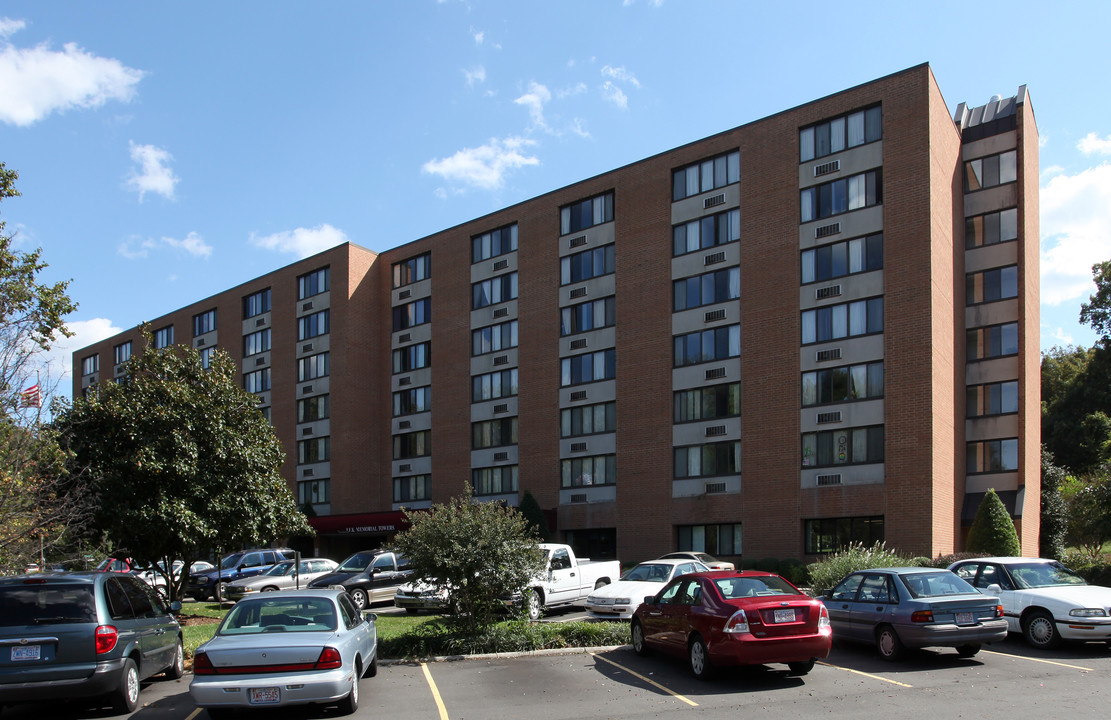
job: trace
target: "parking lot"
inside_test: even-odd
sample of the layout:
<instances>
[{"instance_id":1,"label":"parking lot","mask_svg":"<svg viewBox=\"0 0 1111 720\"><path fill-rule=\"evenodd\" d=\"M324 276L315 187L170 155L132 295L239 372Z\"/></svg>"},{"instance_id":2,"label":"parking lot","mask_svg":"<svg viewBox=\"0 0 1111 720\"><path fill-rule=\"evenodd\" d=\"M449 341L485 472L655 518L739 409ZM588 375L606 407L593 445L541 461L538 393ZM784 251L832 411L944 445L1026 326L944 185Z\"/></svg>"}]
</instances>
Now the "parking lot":
<instances>
[{"instance_id":1,"label":"parking lot","mask_svg":"<svg viewBox=\"0 0 1111 720\"><path fill-rule=\"evenodd\" d=\"M1070 646L1051 651L1034 651L1014 635L1005 642L987 647L975 658L961 659L950 649L915 651L903 662L892 664L879 659L870 648L837 645L829 658L804 677L790 676L782 666L724 670L710 683L694 680L682 661L659 656L637 657L628 646L613 649L521 656L499 656L430 663L384 663L377 677L363 680L362 704L355 718L526 718L536 720L661 717L733 718L743 716L790 718L851 713L854 718L1038 718L1103 716L1111 703L1111 652L1104 643ZM208 714L194 707L187 692L188 675L180 682L152 682L141 694L142 707L130 716L144 720L205 720ZM335 709L266 712L265 718L336 718ZM108 712L68 707L49 708L49 718L103 718ZM44 718L42 706L18 706L4 710L4 718Z\"/></svg>"}]
</instances>

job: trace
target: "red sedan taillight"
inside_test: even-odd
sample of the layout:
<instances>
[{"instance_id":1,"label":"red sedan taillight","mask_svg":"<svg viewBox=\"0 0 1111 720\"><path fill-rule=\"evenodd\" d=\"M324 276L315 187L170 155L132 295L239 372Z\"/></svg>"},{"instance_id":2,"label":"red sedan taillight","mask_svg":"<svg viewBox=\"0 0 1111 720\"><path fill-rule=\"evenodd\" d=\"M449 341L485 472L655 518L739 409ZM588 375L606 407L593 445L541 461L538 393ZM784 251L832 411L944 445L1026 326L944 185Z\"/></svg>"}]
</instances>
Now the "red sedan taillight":
<instances>
[{"instance_id":1,"label":"red sedan taillight","mask_svg":"<svg viewBox=\"0 0 1111 720\"><path fill-rule=\"evenodd\" d=\"M332 669L342 667L342 659L338 650L331 647L324 647L315 665L315 669Z\"/></svg>"},{"instance_id":2,"label":"red sedan taillight","mask_svg":"<svg viewBox=\"0 0 1111 720\"><path fill-rule=\"evenodd\" d=\"M726 622L723 628L723 633L734 634L748 633L750 630L748 620L744 610L737 610Z\"/></svg>"},{"instance_id":3,"label":"red sedan taillight","mask_svg":"<svg viewBox=\"0 0 1111 720\"><path fill-rule=\"evenodd\" d=\"M95 634L95 642L96 652L98 655L107 653L114 649L118 640L118 630L114 626L104 625L96 627Z\"/></svg>"}]
</instances>

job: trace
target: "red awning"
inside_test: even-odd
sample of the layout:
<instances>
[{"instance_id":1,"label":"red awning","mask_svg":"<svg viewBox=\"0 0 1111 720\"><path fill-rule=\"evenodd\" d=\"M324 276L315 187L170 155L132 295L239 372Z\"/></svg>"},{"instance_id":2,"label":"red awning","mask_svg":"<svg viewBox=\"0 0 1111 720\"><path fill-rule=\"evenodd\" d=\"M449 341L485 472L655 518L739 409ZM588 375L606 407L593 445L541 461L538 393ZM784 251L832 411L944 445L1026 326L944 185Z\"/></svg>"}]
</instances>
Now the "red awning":
<instances>
[{"instance_id":1,"label":"red awning","mask_svg":"<svg viewBox=\"0 0 1111 720\"><path fill-rule=\"evenodd\" d=\"M390 511L386 512L322 516L309 518L309 523L320 535L388 535L408 528L409 524L405 519L403 511Z\"/></svg>"}]
</instances>

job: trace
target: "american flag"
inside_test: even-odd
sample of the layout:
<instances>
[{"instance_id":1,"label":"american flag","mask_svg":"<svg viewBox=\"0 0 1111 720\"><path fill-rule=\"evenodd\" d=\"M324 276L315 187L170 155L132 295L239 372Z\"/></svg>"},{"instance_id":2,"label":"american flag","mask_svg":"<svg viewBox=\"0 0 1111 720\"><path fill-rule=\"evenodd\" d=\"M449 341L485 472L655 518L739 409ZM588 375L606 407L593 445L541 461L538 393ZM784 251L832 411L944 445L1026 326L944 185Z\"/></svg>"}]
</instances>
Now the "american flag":
<instances>
[{"instance_id":1,"label":"american flag","mask_svg":"<svg viewBox=\"0 0 1111 720\"><path fill-rule=\"evenodd\" d=\"M39 385L35 384L20 393L20 406L24 408L35 407L41 407L42 399Z\"/></svg>"}]
</instances>

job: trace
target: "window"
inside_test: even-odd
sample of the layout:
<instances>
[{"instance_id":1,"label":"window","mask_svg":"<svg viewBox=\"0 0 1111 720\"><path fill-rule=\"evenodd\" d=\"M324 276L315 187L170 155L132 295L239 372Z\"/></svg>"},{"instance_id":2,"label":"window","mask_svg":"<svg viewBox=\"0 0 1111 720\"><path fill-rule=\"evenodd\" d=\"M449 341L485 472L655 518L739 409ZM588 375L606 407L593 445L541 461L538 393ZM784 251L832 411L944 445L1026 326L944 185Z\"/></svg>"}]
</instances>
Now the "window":
<instances>
[{"instance_id":1,"label":"window","mask_svg":"<svg viewBox=\"0 0 1111 720\"><path fill-rule=\"evenodd\" d=\"M964 183L964 192L970 192L1017 181L1017 153L1014 149L1000 154L979 158L965 162Z\"/></svg>"},{"instance_id":2,"label":"window","mask_svg":"<svg viewBox=\"0 0 1111 720\"><path fill-rule=\"evenodd\" d=\"M803 311L802 316L802 344L807 344L883 332L883 297L878 297Z\"/></svg>"},{"instance_id":3,"label":"window","mask_svg":"<svg viewBox=\"0 0 1111 720\"><path fill-rule=\"evenodd\" d=\"M1017 266L1009 266L1000 268L995 268L976 273L966 274L966 305L972 305L1017 297L1018 291L1018 281Z\"/></svg>"},{"instance_id":4,"label":"window","mask_svg":"<svg viewBox=\"0 0 1111 720\"><path fill-rule=\"evenodd\" d=\"M854 428L842 428L826 431L802 434L802 467L831 467L849 464L882 463L884 459L884 426L877 426Z\"/></svg>"},{"instance_id":5,"label":"window","mask_svg":"<svg viewBox=\"0 0 1111 720\"><path fill-rule=\"evenodd\" d=\"M243 336L244 349L243 354L247 357L271 350L271 330L268 328Z\"/></svg>"},{"instance_id":6,"label":"window","mask_svg":"<svg viewBox=\"0 0 1111 720\"><path fill-rule=\"evenodd\" d=\"M966 218L966 249L984 246L1017 239L1018 226L1017 207L1005 210Z\"/></svg>"},{"instance_id":7,"label":"window","mask_svg":"<svg viewBox=\"0 0 1111 720\"><path fill-rule=\"evenodd\" d=\"M201 348L198 352L202 368L207 369L210 367L212 359L214 355L215 347L209 347Z\"/></svg>"},{"instance_id":8,"label":"window","mask_svg":"<svg viewBox=\"0 0 1111 720\"><path fill-rule=\"evenodd\" d=\"M1002 382L970 386L966 389L966 415L970 418L992 415L1018 413L1018 388L1017 381Z\"/></svg>"},{"instance_id":9,"label":"window","mask_svg":"<svg viewBox=\"0 0 1111 720\"><path fill-rule=\"evenodd\" d=\"M431 298L424 298L402 305L393 307L392 311L393 317L393 331L399 331L430 322Z\"/></svg>"},{"instance_id":10,"label":"window","mask_svg":"<svg viewBox=\"0 0 1111 720\"><path fill-rule=\"evenodd\" d=\"M299 400L297 406L297 423L311 422L328 418L330 414L329 406L330 402L328 394L324 394Z\"/></svg>"},{"instance_id":11,"label":"window","mask_svg":"<svg viewBox=\"0 0 1111 720\"><path fill-rule=\"evenodd\" d=\"M82 359L81 363L82 369L82 375L89 375L99 371L99 354L93 354L95 355L88 356Z\"/></svg>"},{"instance_id":12,"label":"window","mask_svg":"<svg viewBox=\"0 0 1111 720\"><path fill-rule=\"evenodd\" d=\"M674 340L674 367L680 367L731 358L739 357L741 352L741 337L739 325L732 325L676 336Z\"/></svg>"},{"instance_id":13,"label":"window","mask_svg":"<svg viewBox=\"0 0 1111 720\"><path fill-rule=\"evenodd\" d=\"M396 288L430 278L430 253L425 253L392 265L393 287Z\"/></svg>"},{"instance_id":14,"label":"window","mask_svg":"<svg viewBox=\"0 0 1111 720\"><path fill-rule=\"evenodd\" d=\"M1003 356L1018 354L1018 327L1017 323L999 325L972 329L966 332L966 355L969 362Z\"/></svg>"},{"instance_id":15,"label":"window","mask_svg":"<svg viewBox=\"0 0 1111 720\"><path fill-rule=\"evenodd\" d=\"M330 311L326 309L310 315L304 316L298 319L298 339L302 341L308 339L329 333L329 327Z\"/></svg>"},{"instance_id":16,"label":"window","mask_svg":"<svg viewBox=\"0 0 1111 720\"><path fill-rule=\"evenodd\" d=\"M512 396L516 396L518 392L518 368L505 370L472 377L472 402L478 402Z\"/></svg>"},{"instance_id":17,"label":"window","mask_svg":"<svg viewBox=\"0 0 1111 720\"><path fill-rule=\"evenodd\" d=\"M882 233L805 250L801 254L802 265L801 274L803 284L825 281L849 275L881 269L883 264Z\"/></svg>"},{"instance_id":18,"label":"window","mask_svg":"<svg viewBox=\"0 0 1111 720\"><path fill-rule=\"evenodd\" d=\"M327 503L330 501L330 479L318 479L316 480L298 482L298 502L299 506Z\"/></svg>"},{"instance_id":19,"label":"window","mask_svg":"<svg viewBox=\"0 0 1111 720\"><path fill-rule=\"evenodd\" d=\"M800 163L842 151L846 149L881 139L882 135L881 107L878 105L834 118L800 130Z\"/></svg>"},{"instance_id":20,"label":"window","mask_svg":"<svg viewBox=\"0 0 1111 720\"><path fill-rule=\"evenodd\" d=\"M703 552L716 556L742 555L741 534L741 523L728 523L726 524L694 525L677 527L677 550L684 551Z\"/></svg>"},{"instance_id":21,"label":"window","mask_svg":"<svg viewBox=\"0 0 1111 720\"><path fill-rule=\"evenodd\" d=\"M477 356L488 353L495 352L518 346L518 320L510 321L472 331L472 355Z\"/></svg>"},{"instance_id":22,"label":"window","mask_svg":"<svg viewBox=\"0 0 1111 720\"><path fill-rule=\"evenodd\" d=\"M615 432L616 426L616 402L611 402L564 409L561 410L561 423L560 436L564 438L582 436L594 434Z\"/></svg>"},{"instance_id":23,"label":"window","mask_svg":"<svg viewBox=\"0 0 1111 720\"><path fill-rule=\"evenodd\" d=\"M415 476L393 478L393 502L397 503L414 501L431 500L431 475L417 475Z\"/></svg>"},{"instance_id":24,"label":"window","mask_svg":"<svg viewBox=\"0 0 1111 720\"><path fill-rule=\"evenodd\" d=\"M303 299L323 293L328 291L330 287L330 270L328 266L298 277L298 300Z\"/></svg>"},{"instance_id":25,"label":"window","mask_svg":"<svg viewBox=\"0 0 1111 720\"><path fill-rule=\"evenodd\" d=\"M848 517L806 520L804 524L806 554L816 554L836 552L856 543L869 547L876 543L884 542L884 520L882 516L873 516L869 517Z\"/></svg>"},{"instance_id":26,"label":"window","mask_svg":"<svg viewBox=\"0 0 1111 720\"><path fill-rule=\"evenodd\" d=\"M585 332L599 328L613 326L615 322L615 299L612 295L608 297L561 308L561 322L560 335L565 336Z\"/></svg>"},{"instance_id":27,"label":"window","mask_svg":"<svg viewBox=\"0 0 1111 720\"><path fill-rule=\"evenodd\" d=\"M611 379L615 378L615 349L607 349L601 351L564 358L561 361L561 387Z\"/></svg>"},{"instance_id":28,"label":"window","mask_svg":"<svg viewBox=\"0 0 1111 720\"><path fill-rule=\"evenodd\" d=\"M166 348L174 343L174 337L173 326L171 325L155 331L153 337L154 345L155 349L161 349Z\"/></svg>"},{"instance_id":29,"label":"window","mask_svg":"<svg viewBox=\"0 0 1111 720\"><path fill-rule=\"evenodd\" d=\"M497 494L516 493L518 489L518 465L472 469L472 485L476 496Z\"/></svg>"},{"instance_id":30,"label":"window","mask_svg":"<svg viewBox=\"0 0 1111 720\"><path fill-rule=\"evenodd\" d=\"M560 211L561 227L560 235L564 235L583 230L593 226L612 221L614 216L613 199L613 192L603 194L561 207Z\"/></svg>"},{"instance_id":31,"label":"window","mask_svg":"<svg viewBox=\"0 0 1111 720\"><path fill-rule=\"evenodd\" d=\"M616 481L616 454L585 457L561 460L561 488L574 488L603 485L614 485Z\"/></svg>"},{"instance_id":32,"label":"window","mask_svg":"<svg viewBox=\"0 0 1111 720\"><path fill-rule=\"evenodd\" d=\"M738 299L740 295L740 267L733 267L673 281L673 308L675 312L723 302Z\"/></svg>"},{"instance_id":33,"label":"window","mask_svg":"<svg viewBox=\"0 0 1111 720\"><path fill-rule=\"evenodd\" d=\"M427 456L431 454L431 430L420 431L393 436L393 460Z\"/></svg>"},{"instance_id":34,"label":"window","mask_svg":"<svg viewBox=\"0 0 1111 720\"><path fill-rule=\"evenodd\" d=\"M604 275L611 274L615 271L615 245L611 243L607 245L566 256L561 258L561 285L579 282Z\"/></svg>"},{"instance_id":35,"label":"window","mask_svg":"<svg viewBox=\"0 0 1111 720\"><path fill-rule=\"evenodd\" d=\"M132 345L131 340L114 346L114 361L116 365L126 362L131 356Z\"/></svg>"},{"instance_id":36,"label":"window","mask_svg":"<svg viewBox=\"0 0 1111 720\"><path fill-rule=\"evenodd\" d=\"M260 413L264 418L266 422L272 424L271 415L271 406L266 406L264 407L259 407L258 409Z\"/></svg>"},{"instance_id":37,"label":"window","mask_svg":"<svg viewBox=\"0 0 1111 720\"><path fill-rule=\"evenodd\" d=\"M392 370L394 374L408 372L430 366L430 342L424 342L397 349L392 351Z\"/></svg>"},{"instance_id":38,"label":"window","mask_svg":"<svg viewBox=\"0 0 1111 720\"><path fill-rule=\"evenodd\" d=\"M431 390L429 386L413 388L393 393L393 416L396 417L430 411L431 395Z\"/></svg>"},{"instance_id":39,"label":"window","mask_svg":"<svg viewBox=\"0 0 1111 720\"><path fill-rule=\"evenodd\" d=\"M967 459L966 474L1005 472L1018 470L1018 438L1009 438L967 443Z\"/></svg>"},{"instance_id":40,"label":"window","mask_svg":"<svg viewBox=\"0 0 1111 720\"><path fill-rule=\"evenodd\" d=\"M733 242L740 241L740 209L734 209L729 211L708 216L682 224L673 226L673 255L677 257L692 252Z\"/></svg>"},{"instance_id":41,"label":"window","mask_svg":"<svg viewBox=\"0 0 1111 720\"><path fill-rule=\"evenodd\" d=\"M243 378L244 382L244 387L248 392L257 393L264 392L270 390L270 379L271 371L269 367L244 374Z\"/></svg>"},{"instance_id":42,"label":"window","mask_svg":"<svg viewBox=\"0 0 1111 720\"><path fill-rule=\"evenodd\" d=\"M884 393L884 365L882 361L827 369L803 373L802 378L802 406L809 406L867 399L882 398Z\"/></svg>"},{"instance_id":43,"label":"window","mask_svg":"<svg viewBox=\"0 0 1111 720\"><path fill-rule=\"evenodd\" d=\"M518 227L516 223L489 232L472 237L472 263L514 252L518 249Z\"/></svg>"},{"instance_id":44,"label":"window","mask_svg":"<svg viewBox=\"0 0 1111 720\"><path fill-rule=\"evenodd\" d=\"M243 317L246 319L269 312L271 308L271 292L270 288L266 288L243 298Z\"/></svg>"},{"instance_id":45,"label":"window","mask_svg":"<svg viewBox=\"0 0 1111 720\"><path fill-rule=\"evenodd\" d=\"M741 472L741 441L726 441L694 446L674 448L674 475L676 479L733 475Z\"/></svg>"},{"instance_id":46,"label":"window","mask_svg":"<svg viewBox=\"0 0 1111 720\"><path fill-rule=\"evenodd\" d=\"M214 309L193 316L193 333L194 337L216 330L216 310Z\"/></svg>"},{"instance_id":47,"label":"window","mask_svg":"<svg viewBox=\"0 0 1111 720\"><path fill-rule=\"evenodd\" d=\"M472 423L472 449L476 450L518 444L518 417L513 417L494 420Z\"/></svg>"},{"instance_id":48,"label":"window","mask_svg":"<svg viewBox=\"0 0 1111 720\"><path fill-rule=\"evenodd\" d=\"M297 445L298 449L298 464L307 464L327 461L330 460L330 437L324 436L311 439L298 441Z\"/></svg>"},{"instance_id":49,"label":"window","mask_svg":"<svg viewBox=\"0 0 1111 720\"><path fill-rule=\"evenodd\" d=\"M673 201L677 201L731 184L738 183L740 179L740 151L734 151L687 166L673 171Z\"/></svg>"},{"instance_id":50,"label":"window","mask_svg":"<svg viewBox=\"0 0 1111 720\"><path fill-rule=\"evenodd\" d=\"M741 416L741 395L740 382L678 391L674 392L674 422L679 423Z\"/></svg>"},{"instance_id":51,"label":"window","mask_svg":"<svg viewBox=\"0 0 1111 720\"><path fill-rule=\"evenodd\" d=\"M302 382L328 376L330 363L330 353L326 352L298 359L298 382Z\"/></svg>"},{"instance_id":52,"label":"window","mask_svg":"<svg viewBox=\"0 0 1111 720\"><path fill-rule=\"evenodd\" d=\"M877 169L846 178L842 178L801 190L800 197L801 221L804 223L837 215L854 210L882 203L882 171Z\"/></svg>"}]
</instances>

